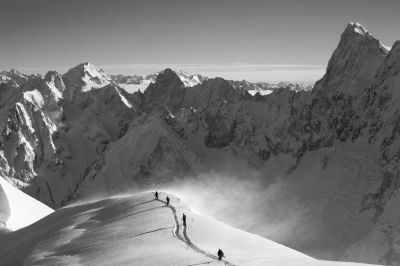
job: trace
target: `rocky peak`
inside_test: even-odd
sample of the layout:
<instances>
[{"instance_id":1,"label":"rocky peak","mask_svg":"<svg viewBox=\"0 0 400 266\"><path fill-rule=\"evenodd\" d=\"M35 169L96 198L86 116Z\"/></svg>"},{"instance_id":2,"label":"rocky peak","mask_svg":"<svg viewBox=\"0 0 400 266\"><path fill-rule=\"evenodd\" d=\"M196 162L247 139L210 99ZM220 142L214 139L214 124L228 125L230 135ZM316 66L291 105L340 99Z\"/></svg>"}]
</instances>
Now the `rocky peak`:
<instances>
[{"instance_id":1,"label":"rocky peak","mask_svg":"<svg viewBox=\"0 0 400 266\"><path fill-rule=\"evenodd\" d=\"M380 44L379 40L373 37L363 26L358 23L349 23L344 31L341 36L341 40L338 47L342 46L346 46L350 48L355 45L361 45L360 49L368 48L372 51L378 54L386 55L387 51L382 49L382 45Z\"/></svg>"},{"instance_id":2,"label":"rocky peak","mask_svg":"<svg viewBox=\"0 0 400 266\"><path fill-rule=\"evenodd\" d=\"M17 76L22 75L20 72L14 69L11 69L9 73L11 75L19 75Z\"/></svg>"},{"instance_id":3,"label":"rocky peak","mask_svg":"<svg viewBox=\"0 0 400 266\"><path fill-rule=\"evenodd\" d=\"M65 89L65 86L63 81L61 75L55 71L50 71L46 73L45 80L46 82L54 84L54 85L58 90L61 94Z\"/></svg>"},{"instance_id":4,"label":"rocky peak","mask_svg":"<svg viewBox=\"0 0 400 266\"><path fill-rule=\"evenodd\" d=\"M184 88L184 84L176 73L170 69L165 69L163 72L158 74L157 78L155 83L150 83L147 89L143 93L145 97L144 107L145 107L144 111L149 112L160 106L160 105L165 104L174 112L178 110L181 106L183 98L185 93Z\"/></svg>"},{"instance_id":5,"label":"rocky peak","mask_svg":"<svg viewBox=\"0 0 400 266\"><path fill-rule=\"evenodd\" d=\"M374 38L364 27L357 23L349 23L341 36L341 39L330 60L327 67L326 73L322 79L315 86L314 92L334 92L339 91L347 94L358 95L366 88L372 85L375 80L375 76L379 70L379 68L384 60L388 50L383 48L378 39Z\"/></svg>"},{"instance_id":6,"label":"rocky peak","mask_svg":"<svg viewBox=\"0 0 400 266\"><path fill-rule=\"evenodd\" d=\"M361 35L369 35L368 31L361 25L358 23L356 22L352 22L347 25L345 32L354 32Z\"/></svg>"},{"instance_id":7,"label":"rocky peak","mask_svg":"<svg viewBox=\"0 0 400 266\"><path fill-rule=\"evenodd\" d=\"M84 66L94 67L94 65L89 62L82 63L83 67Z\"/></svg>"},{"instance_id":8,"label":"rocky peak","mask_svg":"<svg viewBox=\"0 0 400 266\"><path fill-rule=\"evenodd\" d=\"M167 87L179 85L183 86L183 83L177 74L172 70L168 68L158 75L156 79L156 83L161 84L165 87Z\"/></svg>"},{"instance_id":9,"label":"rocky peak","mask_svg":"<svg viewBox=\"0 0 400 266\"><path fill-rule=\"evenodd\" d=\"M200 75L201 74L193 74L185 71L179 70L172 70L180 79L183 83L184 87L192 87L198 84L202 84L205 80L208 80L208 77ZM155 82L159 74L160 74L164 73L165 69L161 71L157 72L146 76L144 79L150 82Z\"/></svg>"},{"instance_id":10,"label":"rocky peak","mask_svg":"<svg viewBox=\"0 0 400 266\"><path fill-rule=\"evenodd\" d=\"M48 82L54 82L54 80L59 79L61 79L61 77L58 72L54 71L48 71L45 76L45 80Z\"/></svg>"}]
</instances>

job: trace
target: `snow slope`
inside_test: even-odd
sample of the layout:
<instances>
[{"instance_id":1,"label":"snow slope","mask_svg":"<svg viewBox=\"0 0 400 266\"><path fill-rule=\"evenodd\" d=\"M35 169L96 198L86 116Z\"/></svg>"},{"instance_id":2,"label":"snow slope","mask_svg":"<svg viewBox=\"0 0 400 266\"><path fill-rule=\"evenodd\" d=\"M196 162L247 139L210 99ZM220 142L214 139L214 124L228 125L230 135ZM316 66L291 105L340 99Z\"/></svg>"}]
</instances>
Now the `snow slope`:
<instances>
[{"instance_id":1,"label":"snow slope","mask_svg":"<svg viewBox=\"0 0 400 266\"><path fill-rule=\"evenodd\" d=\"M328 266L343 265L367 265L361 264L319 261L281 245L255 235L244 232L226 225L217 221L192 212L190 206L173 195L162 192L158 193L160 200L154 200L152 191L138 194L111 198L64 207L34 224L15 232L6 235L0 238L0 259L2 266L33 265L191 265L282 265L324 265ZM222 261L218 261L216 255L218 247L224 251L225 257ZM181 218L183 211L187 217L187 227L182 226ZM171 200L170 206L166 206L164 200L168 194Z\"/></svg>"},{"instance_id":2,"label":"snow slope","mask_svg":"<svg viewBox=\"0 0 400 266\"><path fill-rule=\"evenodd\" d=\"M33 223L52 213L54 211L42 203L29 196L21 191L14 187L1 177L0 178L0 227L3 226L11 230L17 230L21 228L25 227Z\"/></svg>"}]
</instances>

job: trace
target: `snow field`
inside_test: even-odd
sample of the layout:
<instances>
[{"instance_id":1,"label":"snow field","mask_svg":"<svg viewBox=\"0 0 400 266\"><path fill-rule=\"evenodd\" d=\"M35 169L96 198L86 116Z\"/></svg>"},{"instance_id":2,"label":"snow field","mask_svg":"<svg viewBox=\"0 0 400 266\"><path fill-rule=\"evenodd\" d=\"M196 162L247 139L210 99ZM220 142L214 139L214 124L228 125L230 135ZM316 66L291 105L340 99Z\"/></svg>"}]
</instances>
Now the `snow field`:
<instances>
[{"instance_id":1,"label":"snow field","mask_svg":"<svg viewBox=\"0 0 400 266\"><path fill-rule=\"evenodd\" d=\"M128 196L115 197L92 202L80 203L62 208L31 225L0 237L0 260L2 266L29 265L175 265L295 265L355 265L357 264L319 261L281 245L255 235L241 231L209 218L192 212L189 205L173 195L163 192L159 192L159 200L155 200L152 192L144 192ZM216 255L218 248L222 249L226 256L222 261L218 261ZM182 226L182 212L187 215L187 228ZM163 202L168 194L171 200L169 207Z\"/></svg>"}]
</instances>

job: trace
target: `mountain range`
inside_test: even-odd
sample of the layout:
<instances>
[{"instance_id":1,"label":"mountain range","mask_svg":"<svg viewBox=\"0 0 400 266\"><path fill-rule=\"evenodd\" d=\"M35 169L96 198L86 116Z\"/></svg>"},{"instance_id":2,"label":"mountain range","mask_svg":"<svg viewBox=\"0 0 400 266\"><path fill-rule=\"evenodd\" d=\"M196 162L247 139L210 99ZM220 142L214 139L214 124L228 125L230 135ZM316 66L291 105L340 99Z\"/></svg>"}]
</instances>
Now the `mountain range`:
<instances>
[{"instance_id":1,"label":"mountain range","mask_svg":"<svg viewBox=\"0 0 400 266\"><path fill-rule=\"evenodd\" d=\"M400 229L398 168L400 157L399 127L400 41L396 41L390 49L383 45L358 23L349 23L345 29L327 67L325 75L312 88L290 83L281 89L269 84L229 81L219 78L210 79L180 71L168 69L142 79L138 77L110 76L87 62L72 68L63 75L51 70L44 76L35 75L27 76L15 71L1 72L0 104L0 173L10 184L52 208L56 209L78 200L85 200L160 187L168 188L193 199L194 207L231 225L273 240L317 258L392 265L397 265L400 260ZM120 84L133 84L149 79L146 89L128 93ZM196 192L207 199L207 204L194 200ZM248 92L271 90L268 95ZM211 206L210 202L219 200L219 206Z\"/></svg>"}]
</instances>

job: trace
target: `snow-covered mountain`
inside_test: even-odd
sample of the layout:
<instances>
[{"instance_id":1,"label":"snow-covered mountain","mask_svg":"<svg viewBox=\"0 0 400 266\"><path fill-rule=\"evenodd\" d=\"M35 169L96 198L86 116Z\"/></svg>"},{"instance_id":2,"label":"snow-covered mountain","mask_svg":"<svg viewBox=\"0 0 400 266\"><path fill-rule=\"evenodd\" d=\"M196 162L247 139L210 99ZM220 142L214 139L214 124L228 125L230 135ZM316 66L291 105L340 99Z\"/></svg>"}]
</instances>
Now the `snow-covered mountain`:
<instances>
[{"instance_id":1,"label":"snow-covered mountain","mask_svg":"<svg viewBox=\"0 0 400 266\"><path fill-rule=\"evenodd\" d=\"M290 265L329 266L340 265L344 266L367 265L365 264L343 263L327 261L319 261L299 252L255 235L234 228L210 218L194 213L189 205L179 198L171 194L163 192L158 193L160 200L155 200L152 191L128 196L116 197L70 206L60 209L36 223L20 230L6 235L0 238L0 259L3 266L34 265L57 265L61 262L66 265L138 265L168 265L179 266L208 264L209 265L267 265L286 266ZM217 249L223 249L225 256L220 262L217 257ZM187 225L183 226L181 218L184 212L187 218ZM170 205L166 206L165 200L167 196L171 199Z\"/></svg>"},{"instance_id":2,"label":"snow-covered mountain","mask_svg":"<svg viewBox=\"0 0 400 266\"><path fill-rule=\"evenodd\" d=\"M99 88L104 86L110 83L112 79L102 70L95 69L97 68L89 62L84 63L80 64L75 67L68 70L69 71L63 75L76 84L82 86L82 90L85 91L91 90L93 88Z\"/></svg>"},{"instance_id":3,"label":"snow-covered mountain","mask_svg":"<svg viewBox=\"0 0 400 266\"><path fill-rule=\"evenodd\" d=\"M150 188L156 184L161 187L173 185L182 192L195 188L198 193L206 193L208 202L218 201L225 210L243 210L239 218L237 211L218 211L214 205L206 209L220 220L287 245L318 258L396 265L400 258L399 239L400 217L396 210L398 197L399 133L398 127L400 70L400 40L388 49L359 24L351 22L346 28L330 60L324 77L316 83L312 90L303 90L286 83L284 88L275 89L268 95L250 94L246 86L233 86L221 78L204 80L193 86L187 86L178 72L168 69L144 80L152 80L144 91L128 93L104 73L88 63L79 65L63 75L50 71L46 76L28 80L20 86L11 80L0 85L0 172L11 184L52 207L57 208L72 201ZM222 182L214 194L214 186L207 186L208 182ZM219 177L204 183L200 182L202 176ZM228 185L233 179L243 186ZM227 195L230 200L221 200L221 195ZM260 84L256 86L267 92Z\"/></svg>"},{"instance_id":4,"label":"snow-covered mountain","mask_svg":"<svg viewBox=\"0 0 400 266\"><path fill-rule=\"evenodd\" d=\"M0 77L1 83L6 82L10 81L8 80L12 80L19 86L21 86L28 81L29 77L17 71L17 70L12 69L9 71L4 71L0 72Z\"/></svg>"}]
</instances>

